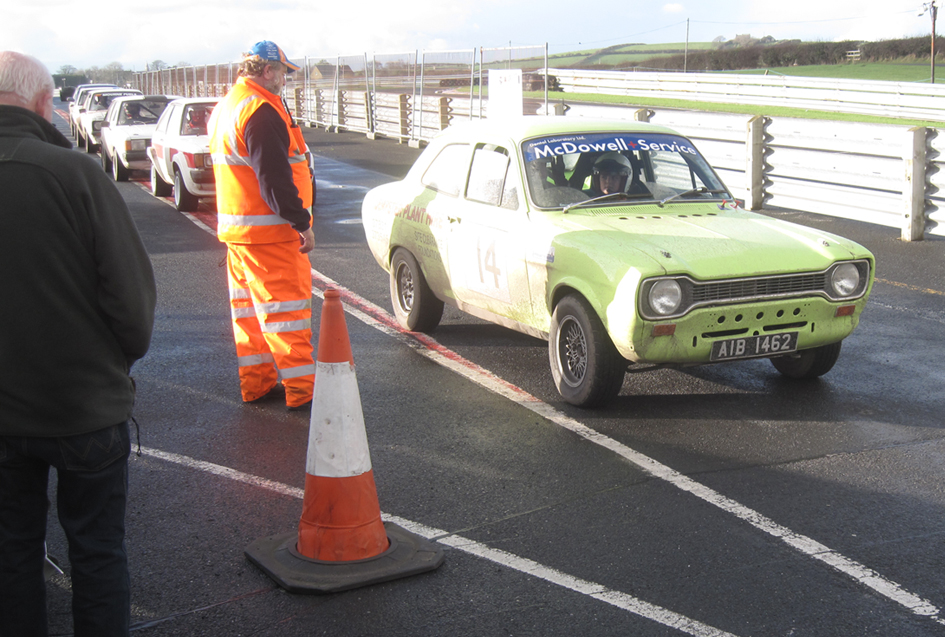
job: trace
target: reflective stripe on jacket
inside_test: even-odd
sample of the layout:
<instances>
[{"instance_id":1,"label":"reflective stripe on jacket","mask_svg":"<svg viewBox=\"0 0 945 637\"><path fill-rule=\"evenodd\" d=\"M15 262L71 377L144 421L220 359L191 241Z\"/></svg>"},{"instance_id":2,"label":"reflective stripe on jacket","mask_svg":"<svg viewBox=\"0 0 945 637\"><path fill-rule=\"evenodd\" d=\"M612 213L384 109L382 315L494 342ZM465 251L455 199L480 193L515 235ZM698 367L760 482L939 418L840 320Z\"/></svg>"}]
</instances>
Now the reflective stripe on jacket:
<instances>
[{"instance_id":1,"label":"reflective stripe on jacket","mask_svg":"<svg viewBox=\"0 0 945 637\"><path fill-rule=\"evenodd\" d=\"M250 162L245 137L245 128L251 116L265 103L272 105L285 123L289 134L288 161L292 170L293 180L304 208L310 208L312 204L312 179L308 163L307 148L299 128L295 126L278 97L247 78L241 76L223 100L215 107L210 123L210 151L213 159L218 213L217 234L221 241L235 243L270 243L298 240L298 234L289 221L279 216L267 205L260 192L259 182Z\"/></svg>"}]
</instances>

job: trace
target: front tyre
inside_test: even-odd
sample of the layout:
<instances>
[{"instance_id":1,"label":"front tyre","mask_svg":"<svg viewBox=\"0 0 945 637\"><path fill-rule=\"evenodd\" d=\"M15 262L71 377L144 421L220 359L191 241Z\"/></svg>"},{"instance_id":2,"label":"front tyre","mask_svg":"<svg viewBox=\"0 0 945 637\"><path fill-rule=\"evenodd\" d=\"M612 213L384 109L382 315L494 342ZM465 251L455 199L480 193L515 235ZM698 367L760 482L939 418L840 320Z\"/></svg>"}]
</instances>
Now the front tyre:
<instances>
[{"instance_id":1,"label":"front tyre","mask_svg":"<svg viewBox=\"0 0 945 637\"><path fill-rule=\"evenodd\" d=\"M172 190L172 186L165 181L160 175L152 163L150 170L151 193L156 197L166 197L171 195Z\"/></svg>"},{"instance_id":2,"label":"front tyre","mask_svg":"<svg viewBox=\"0 0 945 637\"><path fill-rule=\"evenodd\" d=\"M110 173L113 169L111 160L103 145L102 152L100 153L102 168L106 174Z\"/></svg>"},{"instance_id":3,"label":"front tyre","mask_svg":"<svg viewBox=\"0 0 945 637\"><path fill-rule=\"evenodd\" d=\"M188 191L185 185L182 175L179 170L175 170L174 175L174 200L177 210L181 212L193 212L197 210L199 203L199 198Z\"/></svg>"},{"instance_id":4,"label":"front tyre","mask_svg":"<svg viewBox=\"0 0 945 637\"><path fill-rule=\"evenodd\" d=\"M627 363L617 351L599 318L584 298L573 294L565 297L557 304L553 312L549 338L549 358L552 375L558 391L568 403L582 407L593 407L605 405L618 395L624 379Z\"/></svg>"},{"instance_id":5,"label":"front tyre","mask_svg":"<svg viewBox=\"0 0 945 637\"><path fill-rule=\"evenodd\" d=\"M399 247L394 253L391 261L390 278L390 293L395 317L400 325L407 330L421 332L431 332L436 328L442 317L444 303L433 294L414 256L408 251Z\"/></svg>"},{"instance_id":6,"label":"front tyre","mask_svg":"<svg viewBox=\"0 0 945 637\"><path fill-rule=\"evenodd\" d=\"M117 156L110 160L113 178L117 182L123 182L128 180L130 171L123 164L120 158ZM103 146L101 151L104 156L106 153Z\"/></svg>"},{"instance_id":7,"label":"front tyre","mask_svg":"<svg viewBox=\"0 0 945 637\"><path fill-rule=\"evenodd\" d=\"M771 363L782 375L795 379L810 379L819 377L830 371L839 358L841 347L841 342L835 343L782 356L771 358Z\"/></svg>"}]
</instances>

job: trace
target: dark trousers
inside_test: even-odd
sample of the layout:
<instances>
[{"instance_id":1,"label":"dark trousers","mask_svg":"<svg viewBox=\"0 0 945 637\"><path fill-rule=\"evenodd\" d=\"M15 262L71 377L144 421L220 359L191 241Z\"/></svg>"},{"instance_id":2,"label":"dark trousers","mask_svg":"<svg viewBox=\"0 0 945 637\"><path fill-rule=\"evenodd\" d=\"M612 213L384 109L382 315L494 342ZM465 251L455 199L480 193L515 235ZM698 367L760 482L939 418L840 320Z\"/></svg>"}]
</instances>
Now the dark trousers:
<instances>
[{"instance_id":1,"label":"dark trousers","mask_svg":"<svg viewBox=\"0 0 945 637\"><path fill-rule=\"evenodd\" d=\"M21 437L0 437L0 637L45 637L47 633L46 591L43 570L48 502L47 496L49 467L56 468L58 476L57 502L59 519L68 541L72 584L74 633L76 637L128 636L130 623L130 582L124 540L124 525L128 479L129 431L127 422L87 434L55 438Z\"/></svg>"}]
</instances>

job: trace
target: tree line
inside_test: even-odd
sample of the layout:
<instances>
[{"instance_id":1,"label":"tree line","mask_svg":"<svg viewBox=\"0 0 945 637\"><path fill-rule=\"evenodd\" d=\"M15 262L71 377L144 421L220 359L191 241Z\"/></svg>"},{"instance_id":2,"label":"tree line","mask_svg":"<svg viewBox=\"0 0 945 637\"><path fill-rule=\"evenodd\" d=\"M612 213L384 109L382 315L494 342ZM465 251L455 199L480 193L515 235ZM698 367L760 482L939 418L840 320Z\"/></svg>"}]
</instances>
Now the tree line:
<instances>
[{"instance_id":1,"label":"tree line","mask_svg":"<svg viewBox=\"0 0 945 637\"><path fill-rule=\"evenodd\" d=\"M84 83L106 83L118 86L124 86L130 83L135 72L131 69L126 69L118 62L113 62L102 67L94 66L84 69L79 69L71 65L63 65L53 76L57 89L66 86L74 86ZM156 60L147 64L147 70L160 70L171 66L160 60ZM191 66L186 62L180 62L175 66Z\"/></svg>"}]
</instances>

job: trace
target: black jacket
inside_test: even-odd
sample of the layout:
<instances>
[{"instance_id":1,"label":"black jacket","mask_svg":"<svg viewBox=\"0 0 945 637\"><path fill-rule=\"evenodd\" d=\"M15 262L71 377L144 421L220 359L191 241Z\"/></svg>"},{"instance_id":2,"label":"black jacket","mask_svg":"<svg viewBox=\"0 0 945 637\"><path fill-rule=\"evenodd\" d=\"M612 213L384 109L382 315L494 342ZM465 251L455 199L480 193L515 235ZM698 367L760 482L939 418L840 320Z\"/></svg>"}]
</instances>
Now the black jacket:
<instances>
[{"instance_id":1,"label":"black jacket","mask_svg":"<svg viewBox=\"0 0 945 637\"><path fill-rule=\"evenodd\" d=\"M153 325L156 294L152 266L123 198L95 160L71 150L71 143L48 122L26 109L0 104L0 435L53 437L86 433L124 422L131 415L135 392L129 374L130 366L148 351Z\"/></svg>"}]
</instances>

